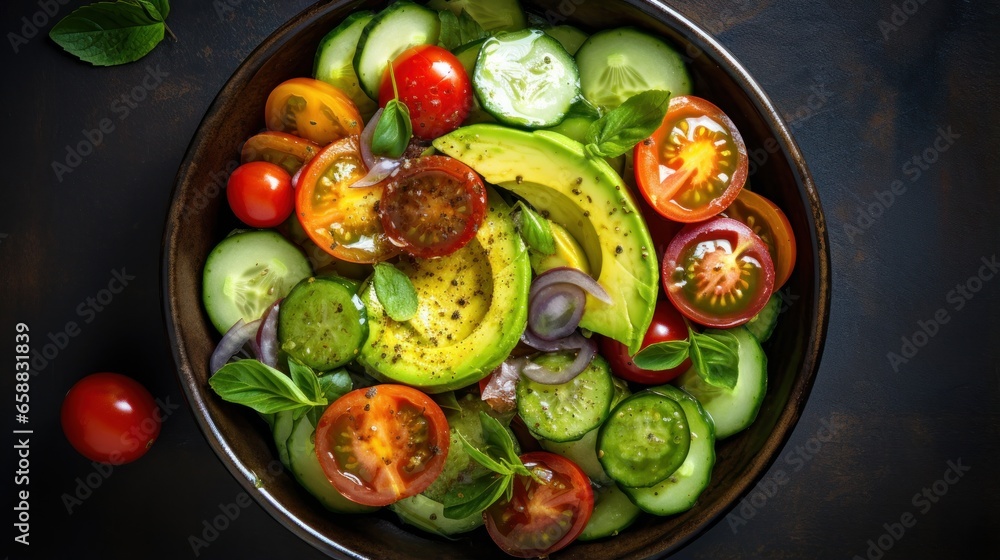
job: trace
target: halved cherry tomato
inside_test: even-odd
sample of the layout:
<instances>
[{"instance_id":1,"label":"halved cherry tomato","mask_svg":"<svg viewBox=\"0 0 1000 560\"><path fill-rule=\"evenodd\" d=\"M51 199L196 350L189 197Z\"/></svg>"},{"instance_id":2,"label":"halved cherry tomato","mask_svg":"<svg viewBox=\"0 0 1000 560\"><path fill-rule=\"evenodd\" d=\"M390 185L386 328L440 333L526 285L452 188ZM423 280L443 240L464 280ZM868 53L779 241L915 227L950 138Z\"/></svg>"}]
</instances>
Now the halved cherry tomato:
<instances>
[{"instance_id":1,"label":"halved cherry tomato","mask_svg":"<svg viewBox=\"0 0 1000 560\"><path fill-rule=\"evenodd\" d=\"M471 82L461 62L450 51L435 45L419 45L406 50L392 61L392 74L395 78L400 100L406 104L410 114L414 137L424 140L431 140L458 128L468 115L473 105L473 96ZM383 108L395 95L389 71L387 67L379 93L379 104Z\"/></svg>"},{"instance_id":2,"label":"halved cherry tomato","mask_svg":"<svg viewBox=\"0 0 1000 560\"><path fill-rule=\"evenodd\" d=\"M789 278L793 270L796 259L796 244L793 229L787 217L776 204L759 194L743 189L724 214L745 224L764 241L772 258L775 269L775 289L780 288Z\"/></svg>"},{"instance_id":3,"label":"halved cherry tomato","mask_svg":"<svg viewBox=\"0 0 1000 560\"><path fill-rule=\"evenodd\" d=\"M406 252L418 257L427 258L438 257L452 253L464 246L474 237L485 215L487 196L485 188L478 174L463 163L447 156L427 156L406 161L401 168L385 181L385 189L379 207L382 225L388 237Z\"/></svg>"},{"instance_id":4,"label":"halved cherry tomato","mask_svg":"<svg viewBox=\"0 0 1000 560\"><path fill-rule=\"evenodd\" d=\"M348 95L330 84L310 78L293 78L278 85L268 96L265 107L265 123L269 130L291 133L321 145L325 145L350 135L360 135L363 127L363 121L357 108Z\"/></svg>"},{"instance_id":5,"label":"halved cherry tomato","mask_svg":"<svg viewBox=\"0 0 1000 560\"><path fill-rule=\"evenodd\" d=\"M634 152L634 163L637 184L646 200L661 214L668 219L687 223L705 220L721 212L735 199L746 180L748 169L747 151L741 135L732 121L715 105L701 98L690 96L677 96L670 100L669 108L663 122L650 138L636 145Z\"/></svg>"},{"instance_id":6,"label":"halved cherry tomato","mask_svg":"<svg viewBox=\"0 0 1000 560\"><path fill-rule=\"evenodd\" d=\"M508 501L504 496L485 510L485 522L488 532L495 543L510 555L523 558L544 557L569 545L585 528L593 511L594 495L588 477L574 462L553 453L540 451L521 454L522 463L537 477L516 476L513 485L513 497Z\"/></svg>"},{"instance_id":7,"label":"halved cherry tomato","mask_svg":"<svg viewBox=\"0 0 1000 560\"><path fill-rule=\"evenodd\" d=\"M284 222L292 213L294 206L294 194L289 173L283 167L264 161L254 161L238 166L228 178L226 193L228 202L235 215L246 224L253 227L264 228L275 227Z\"/></svg>"},{"instance_id":8,"label":"halved cherry tomato","mask_svg":"<svg viewBox=\"0 0 1000 560\"><path fill-rule=\"evenodd\" d=\"M297 188L296 212L303 229L313 242L335 258L356 263L371 263L383 261L397 254L398 250L389 240L384 231L376 209L383 194L383 186L379 184L362 188L351 188L352 184L367 175L367 169L362 158L357 136L351 136L328 145L302 168Z\"/></svg>"},{"instance_id":9,"label":"halved cherry tomato","mask_svg":"<svg viewBox=\"0 0 1000 560\"><path fill-rule=\"evenodd\" d=\"M316 143L294 135L275 131L265 131L250 138L244 143L241 153L241 162L264 161L276 164L286 169L290 175L294 175L302 166L320 151L321 147Z\"/></svg>"},{"instance_id":10,"label":"halved cherry tomato","mask_svg":"<svg viewBox=\"0 0 1000 560\"><path fill-rule=\"evenodd\" d=\"M416 389L400 385L385 384L352 391L333 402L323 414L316 428L315 442L316 452L323 470L335 488L351 500L364 505L384 506L422 492L442 473L450 442L449 426L443 411L430 397Z\"/></svg>"},{"instance_id":11,"label":"halved cherry tomato","mask_svg":"<svg viewBox=\"0 0 1000 560\"><path fill-rule=\"evenodd\" d=\"M728 217L717 217L707 221L686 226L678 233L668 247L662 263L662 276L664 288L670 300L682 314L692 321L711 327L724 328L743 324L763 308L773 291L775 274L771 258L763 241L746 225Z\"/></svg>"},{"instance_id":12,"label":"halved cherry tomato","mask_svg":"<svg viewBox=\"0 0 1000 560\"><path fill-rule=\"evenodd\" d=\"M608 337L601 337L600 343L601 353L608 362L613 373L618 377L641 384L658 385L668 382L688 370L691 365L690 359L686 359L682 364L675 368L657 371L643 369L635 365L629 353L627 345ZM642 349L654 343L688 339L687 326L682 316L668 299L660 299L657 303L651 323L642 341Z\"/></svg>"}]
</instances>

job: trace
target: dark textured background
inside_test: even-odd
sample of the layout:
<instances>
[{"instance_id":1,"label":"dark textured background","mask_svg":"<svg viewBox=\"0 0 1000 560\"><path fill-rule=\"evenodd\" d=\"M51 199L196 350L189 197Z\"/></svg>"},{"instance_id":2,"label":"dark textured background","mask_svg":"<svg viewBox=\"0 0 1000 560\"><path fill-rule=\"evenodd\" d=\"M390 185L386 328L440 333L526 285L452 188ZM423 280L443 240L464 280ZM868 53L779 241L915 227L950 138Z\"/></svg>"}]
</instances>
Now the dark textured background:
<instances>
[{"instance_id":1,"label":"dark textured background","mask_svg":"<svg viewBox=\"0 0 1000 560\"><path fill-rule=\"evenodd\" d=\"M809 402L791 438L755 493L675 558L984 558L1000 556L1000 488L996 478L1000 443L1000 276L981 282L971 280L1000 250L998 183L1000 134L1000 4L983 0L716 1L676 0L671 4L717 36L754 75L789 122L811 168L826 213L832 252L833 302L825 353ZM192 558L190 542L223 507L240 513L199 555L212 558L320 557L318 553L251 504L211 450L196 426L176 381L161 313L160 242L176 170L198 123L226 79L261 40L312 1L175 0L168 23L180 40L166 41L138 63L114 68L91 68L66 55L45 36L56 20L44 15L44 0L2 3L4 154L0 224L0 325L7 371L2 380L8 430L13 428L13 336L16 322L27 322L38 351L52 338L66 343L31 380L31 547L12 544L13 511L8 508L5 547L14 558ZM102 472L72 450L57 424L64 392L81 376L106 369L135 377L172 410L157 444L139 462ZM115 128L60 181L52 167L106 118ZM98 313L82 309L122 270L135 278ZM120 100L158 68L163 80L131 108ZM36 16L42 29L14 51L10 38ZM904 338L922 345L895 369L886 354L903 352ZM5 479L11 484L15 464L11 444L4 444ZM949 484L941 481L952 463L967 471ZM60 18L82 2L52 2ZM86 497L68 513L63 494ZM908 514L913 527L893 526ZM60 336L72 320L75 336ZM959 284L980 291L960 295ZM927 487L934 501L919 496Z\"/></svg>"}]
</instances>

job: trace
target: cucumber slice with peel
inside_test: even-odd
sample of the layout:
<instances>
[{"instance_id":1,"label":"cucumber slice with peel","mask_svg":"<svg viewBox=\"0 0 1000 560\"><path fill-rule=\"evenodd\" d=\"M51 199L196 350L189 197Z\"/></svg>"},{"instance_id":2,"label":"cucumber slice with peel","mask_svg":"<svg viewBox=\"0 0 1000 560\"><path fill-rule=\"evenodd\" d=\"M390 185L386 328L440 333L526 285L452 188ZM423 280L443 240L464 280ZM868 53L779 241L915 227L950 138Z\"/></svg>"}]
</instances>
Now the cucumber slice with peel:
<instances>
[{"instance_id":1,"label":"cucumber slice with peel","mask_svg":"<svg viewBox=\"0 0 1000 560\"><path fill-rule=\"evenodd\" d=\"M353 62L361 34L375 14L369 10L363 10L352 14L320 40L314 62L313 77L339 88L352 99L366 122L377 109L377 103L362 90Z\"/></svg>"},{"instance_id":2,"label":"cucumber slice with peel","mask_svg":"<svg viewBox=\"0 0 1000 560\"><path fill-rule=\"evenodd\" d=\"M427 4L428 8L439 10L450 10L456 15L460 15L463 10L474 20L488 32L507 31L515 31L525 28L527 24L526 16L517 0L430 0Z\"/></svg>"},{"instance_id":3,"label":"cucumber slice with peel","mask_svg":"<svg viewBox=\"0 0 1000 560\"><path fill-rule=\"evenodd\" d=\"M369 98L377 100L384 75L389 63L406 50L414 46L437 43L440 31L440 21L436 12L406 0L399 0L377 14L365 27L360 36L353 64L362 88Z\"/></svg>"}]
</instances>

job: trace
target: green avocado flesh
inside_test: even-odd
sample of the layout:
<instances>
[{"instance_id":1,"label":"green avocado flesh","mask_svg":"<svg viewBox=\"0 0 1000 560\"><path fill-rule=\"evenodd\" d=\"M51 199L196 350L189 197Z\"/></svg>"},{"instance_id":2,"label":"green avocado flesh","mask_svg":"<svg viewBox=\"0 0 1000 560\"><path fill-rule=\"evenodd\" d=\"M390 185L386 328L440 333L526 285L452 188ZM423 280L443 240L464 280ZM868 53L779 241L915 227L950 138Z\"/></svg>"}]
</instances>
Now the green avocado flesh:
<instances>
[{"instance_id":1,"label":"green avocado flesh","mask_svg":"<svg viewBox=\"0 0 1000 560\"><path fill-rule=\"evenodd\" d=\"M486 376L505 359L518 342L526 324L531 271L528 253L510 217L510 207L490 188L487 214L475 237L462 249L439 259L404 259L396 266L410 278L418 295L417 314L407 322L396 322L389 318L376 296L371 282L363 289L361 297L367 307L369 319L369 336L357 359L373 376L382 381L406 384L433 394L464 387Z\"/></svg>"},{"instance_id":2,"label":"green avocado flesh","mask_svg":"<svg viewBox=\"0 0 1000 560\"><path fill-rule=\"evenodd\" d=\"M606 304L589 296L580 326L626 344L632 353L637 352L651 320L658 292L659 268L648 229L622 179L604 160L586 157L583 145L560 134L544 131L527 132L490 124L479 124L461 128L434 141L435 148L475 169L488 182L510 191L523 198L546 217L564 227L583 247L593 275L612 297L612 304Z\"/></svg>"}]
</instances>

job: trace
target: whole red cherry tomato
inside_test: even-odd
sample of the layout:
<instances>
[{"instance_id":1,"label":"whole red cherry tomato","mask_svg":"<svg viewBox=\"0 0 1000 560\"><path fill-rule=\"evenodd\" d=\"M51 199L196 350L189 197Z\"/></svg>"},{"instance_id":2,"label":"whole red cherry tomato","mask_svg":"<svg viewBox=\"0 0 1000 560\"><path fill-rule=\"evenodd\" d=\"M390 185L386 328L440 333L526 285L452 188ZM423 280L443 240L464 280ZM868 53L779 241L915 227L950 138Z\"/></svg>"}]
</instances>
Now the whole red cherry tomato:
<instances>
[{"instance_id":1,"label":"whole red cherry tomato","mask_svg":"<svg viewBox=\"0 0 1000 560\"><path fill-rule=\"evenodd\" d=\"M295 198L289 173L282 167L273 163L262 161L253 161L239 166L232 172L227 185L227 198L234 213L241 221L253 227L264 228L276 227L285 221L291 214L294 208Z\"/></svg>"},{"instance_id":2,"label":"whole red cherry tomato","mask_svg":"<svg viewBox=\"0 0 1000 560\"><path fill-rule=\"evenodd\" d=\"M135 380L121 374L104 372L88 375L77 382L65 396L61 410L61 422L64 433L73 447L87 458L95 461L117 465L134 461L146 453L160 433L162 414L148 390Z\"/></svg>"},{"instance_id":3,"label":"whole red cherry tomato","mask_svg":"<svg viewBox=\"0 0 1000 560\"><path fill-rule=\"evenodd\" d=\"M613 373L621 378L641 384L658 385L668 382L688 370L692 366L689 358L673 369L657 371L642 369L634 364L625 344L603 336L600 341L601 354L607 359ZM657 303L651 323L643 339L641 349L656 343L687 339L689 334L682 315L668 300L661 298Z\"/></svg>"},{"instance_id":4,"label":"whole red cherry tomato","mask_svg":"<svg viewBox=\"0 0 1000 560\"><path fill-rule=\"evenodd\" d=\"M423 140L431 140L458 128L472 110L473 98L471 82L461 62L446 49L433 45L422 45L409 48L393 60L391 76L387 66L379 94L379 103L382 108L394 97L397 89L400 101L406 104L410 114L414 137ZM392 76L395 78L396 90L394 90Z\"/></svg>"}]
</instances>

